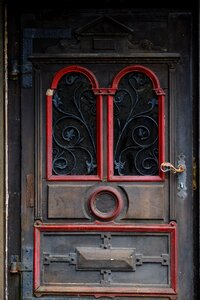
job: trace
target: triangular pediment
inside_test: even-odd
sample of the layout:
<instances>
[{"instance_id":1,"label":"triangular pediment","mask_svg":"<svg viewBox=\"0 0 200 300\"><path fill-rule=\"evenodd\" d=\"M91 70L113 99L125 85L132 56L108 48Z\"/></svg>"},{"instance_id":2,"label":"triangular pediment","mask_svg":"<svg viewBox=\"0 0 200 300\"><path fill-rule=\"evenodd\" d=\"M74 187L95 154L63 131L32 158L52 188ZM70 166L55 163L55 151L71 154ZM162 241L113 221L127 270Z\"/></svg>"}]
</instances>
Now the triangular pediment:
<instances>
[{"instance_id":1,"label":"triangular pediment","mask_svg":"<svg viewBox=\"0 0 200 300\"><path fill-rule=\"evenodd\" d=\"M99 17L96 19L75 30L76 35L81 36L92 36L96 35L99 36L104 35L109 36L107 35L118 36L132 34L134 30L130 28L114 19L109 16L102 16L104 17Z\"/></svg>"}]
</instances>

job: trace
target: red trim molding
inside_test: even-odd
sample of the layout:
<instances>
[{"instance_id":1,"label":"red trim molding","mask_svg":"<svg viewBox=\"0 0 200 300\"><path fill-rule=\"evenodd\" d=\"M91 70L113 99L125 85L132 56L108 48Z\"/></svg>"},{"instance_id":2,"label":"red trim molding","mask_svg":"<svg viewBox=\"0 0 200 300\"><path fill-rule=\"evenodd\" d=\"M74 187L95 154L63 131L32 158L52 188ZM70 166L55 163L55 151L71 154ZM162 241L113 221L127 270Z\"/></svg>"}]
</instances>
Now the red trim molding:
<instances>
[{"instance_id":1,"label":"red trim molding","mask_svg":"<svg viewBox=\"0 0 200 300\"><path fill-rule=\"evenodd\" d=\"M139 65L133 65L124 68L117 74L113 80L111 89L118 89L119 82L124 76L130 72L140 72L144 73L149 77L152 82L154 91L158 97L158 134L159 152L158 165L160 166L163 161L165 156L164 151L165 144L164 122L164 96L165 94L161 87L158 79L156 75L149 69L143 66ZM159 174L156 176L129 176L131 175L125 176L115 176L113 170L113 164L114 166L113 157L113 143L114 139L113 134L114 130L113 115L113 96L111 94L108 98L108 125L109 123L108 130L108 180L111 181L153 181L151 182L159 181L163 181L165 176L163 172L159 169Z\"/></svg>"},{"instance_id":2,"label":"red trim molding","mask_svg":"<svg viewBox=\"0 0 200 300\"><path fill-rule=\"evenodd\" d=\"M74 66L70 66L62 69L56 73L53 79L51 86L50 93L47 92L46 99L47 104L46 107L46 137L46 143L47 147L46 154L46 159L47 163L46 168L47 180L54 181L64 181L68 180L72 181L95 180L101 180L102 176L102 117L102 93L96 93L97 113L97 134L96 138L97 146L97 175L52 175L52 158L53 160L52 153L52 111L53 91L56 89L60 79L66 74L71 72L75 72L80 73L86 76L91 83L93 91L99 90L98 83L94 75L90 71L85 68L76 65Z\"/></svg>"},{"instance_id":3,"label":"red trim molding","mask_svg":"<svg viewBox=\"0 0 200 300\"><path fill-rule=\"evenodd\" d=\"M123 199L121 194L115 188L108 186L101 186L97 188L95 188L89 199L89 207L93 214L95 216L100 219L104 221L109 221L114 219L119 215L122 210L123 206ZM105 213L101 213L97 208L95 204L96 200L96 198L101 196L101 195L105 193L109 194L115 199L116 203L115 208L109 212Z\"/></svg>"},{"instance_id":4,"label":"red trim molding","mask_svg":"<svg viewBox=\"0 0 200 300\"><path fill-rule=\"evenodd\" d=\"M176 223L172 222L168 224L154 225L142 225L118 224L111 222L104 224L97 222L93 224L45 224L36 224L34 227L34 293L38 296L46 295L50 294L55 295L93 295L98 298L102 296L106 297L125 296L144 296L154 297L163 296L171 298L177 295L177 232ZM165 234L169 235L170 261L169 287L146 287L134 286L130 287L100 286L73 285L67 286L63 284L55 285L56 284L49 285L41 284L41 257L40 259L41 253L40 244L41 238L41 234L47 232L53 233L59 232L72 234L72 232L110 232L131 233Z\"/></svg>"}]
</instances>

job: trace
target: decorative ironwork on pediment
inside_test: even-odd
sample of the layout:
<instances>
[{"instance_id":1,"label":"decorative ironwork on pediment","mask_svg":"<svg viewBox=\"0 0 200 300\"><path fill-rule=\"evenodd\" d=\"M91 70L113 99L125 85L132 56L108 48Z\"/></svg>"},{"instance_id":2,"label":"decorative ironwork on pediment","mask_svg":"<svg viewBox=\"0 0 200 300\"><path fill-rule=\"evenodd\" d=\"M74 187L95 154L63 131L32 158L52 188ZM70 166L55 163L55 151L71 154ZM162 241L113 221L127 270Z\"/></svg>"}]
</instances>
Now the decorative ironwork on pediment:
<instances>
[{"instance_id":1,"label":"decorative ironwork on pediment","mask_svg":"<svg viewBox=\"0 0 200 300\"><path fill-rule=\"evenodd\" d=\"M93 21L75 30L75 34L79 37L92 36L119 36L126 36L133 33L133 29L123 24L109 16L101 16L103 17L99 17Z\"/></svg>"},{"instance_id":2,"label":"decorative ironwork on pediment","mask_svg":"<svg viewBox=\"0 0 200 300\"><path fill-rule=\"evenodd\" d=\"M127 45L128 37L133 35L133 29L123 24L109 16L103 16L97 18L81 27L80 27L74 31L74 35L80 43L80 49L82 49L86 52L99 52L104 51L108 52L111 51L118 52L122 52L127 49Z\"/></svg>"}]
</instances>

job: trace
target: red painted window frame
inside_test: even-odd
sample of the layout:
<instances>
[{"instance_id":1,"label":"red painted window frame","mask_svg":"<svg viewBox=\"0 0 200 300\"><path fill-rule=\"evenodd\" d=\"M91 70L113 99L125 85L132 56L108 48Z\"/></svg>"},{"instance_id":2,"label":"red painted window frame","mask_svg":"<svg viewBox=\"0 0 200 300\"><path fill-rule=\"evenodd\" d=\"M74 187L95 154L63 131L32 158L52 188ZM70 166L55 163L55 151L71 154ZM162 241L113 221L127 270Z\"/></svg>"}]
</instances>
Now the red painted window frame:
<instances>
[{"instance_id":1,"label":"red painted window frame","mask_svg":"<svg viewBox=\"0 0 200 300\"><path fill-rule=\"evenodd\" d=\"M163 181L166 175L159 169L159 174L156 176L145 176L139 175L137 176L133 175L117 176L113 174L113 140L114 142L113 133L114 126L113 121L113 109L114 93L111 91L117 91L120 80L128 73L136 71L145 73L149 77L152 82L154 91L158 97L158 133L159 155L158 161L159 166L165 159L164 146L165 135L164 128L164 98L165 94L161 87L157 76L148 68L141 65L132 65L122 69L114 78L110 89L111 93L107 95L108 99L107 103L108 115L108 126L107 130L108 134L108 147L107 180L110 181L121 181L144 182L148 181L152 182ZM51 90L55 90L62 76L71 72L78 72L85 75L88 78L92 85L92 89L95 93L97 101L97 168L97 175L53 175L52 172L52 99L53 95L47 95L47 120L46 124L47 128L47 134L46 138L47 148L47 165L46 170L47 176L47 180L52 181L82 181L86 180L93 181L98 181L102 180L103 174L103 147L102 143L103 139L102 132L102 97L103 93L97 91L102 89L99 87L98 82L93 73L83 67L75 65L75 66L66 67L57 72L54 77L51 86ZM102 90L106 90L104 87Z\"/></svg>"},{"instance_id":2,"label":"red painted window frame","mask_svg":"<svg viewBox=\"0 0 200 300\"><path fill-rule=\"evenodd\" d=\"M34 271L33 269L34 277L34 292L43 295L54 294L81 295L94 295L95 297L106 296L110 297L121 296L149 296L153 297L160 296L168 296L177 294L178 257L177 252L177 227L176 222L171 221L169 224L133 225L128 224L124 225L112 222L105 224L97 222L92 224L35 224L34 229ZM141 287L137 286L130 289L125 287L107 287L103 286L98 288L94 287L80 286L78 291L77 287L73 287L69 289L69 287L61 286L58 289L58 286L41 285L41 259L40 255L41 249L41 232L69 232L70 234L73 232L86 232L84 231L93 232L125 232L148 233L160 233L169 234L170 260L170 270L169 279L170 287L163 288L155 287Z\"/></svg>"},{"instance_id":3,"label":"red painted window frame","mask_svg":"<svg viewBox=\"0 0 200 300\"><path fill-rule=\"evenodd\" d=\"M141 72L145 74L149 77L152 82L154 91L158 97L158 140L159 150L158 165L160 166L162 162L164 162L165 153L164 152L164 142L165 138L164 127L164 98L165 94L161 87L158 79L156 75L148 68L141 65L132 65L122 69L114 78L112 84L112 88L117 90L120 80L127 74L131 72ZM152 182L163 181L165 177L164 173L159 169L159 174L156 176L145 176L139 175L137 176L133 175L115 176L113 168L114 164L113 157L113 148L114 140L113 133L114 129L113 116L113 109L114 95L110 95L108 98L108 158L108 181L123 181L144 182L148 181Z\"/></svg>"},{"instance_id":4,"label":"red painted window frame","mask_svg":"<svg viewBox=\"0 0 200 300\"><path fill-rule=\"evenodd\" d=\"M47 128L46 141L47 148L46 153L47 163L46 168L47 180L52 181L80 181L91 180L89 181L95 180L97 181L102 179L102 152L103 154L102 147L102 97L101 93L96 95L97 111L97 127L96 125L97 131L96 141L97 149L97 175L53 175L52 172L52 111L53 111L52 107L53 95L46 95L46 124ZM91 83L93 89L99 89L98 83L93 73L87 69L83 67L75 65L74 65L63 68L56 73L51 84L51 90L56 90L60 79L67 73L75 72L80 73L86 76Z\"/></svg>"}]
</instances>

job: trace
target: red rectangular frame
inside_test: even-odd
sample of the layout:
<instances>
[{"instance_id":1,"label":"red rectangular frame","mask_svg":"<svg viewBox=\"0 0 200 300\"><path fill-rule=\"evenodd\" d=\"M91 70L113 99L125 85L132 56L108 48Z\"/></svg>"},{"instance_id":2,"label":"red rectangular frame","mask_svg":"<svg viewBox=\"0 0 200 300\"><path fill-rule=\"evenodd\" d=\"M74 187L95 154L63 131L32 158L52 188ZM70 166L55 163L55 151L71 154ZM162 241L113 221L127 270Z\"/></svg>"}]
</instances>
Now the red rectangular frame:
<instances>
[{"instance_id":1,"label":"red rectangular frame","mask_svg":"<svg viewBox=\"0 0 200 300\"><path fill-rule=\"evenodd\" d=\"M170 297L177 295L177 226L175 222L170 222L169 224L153 225L125 225L113 223L101 224L103 223L87 224L70 224L66 225L46 224L36 224L34 227L34 293L38 296L52 294L59 295L57 294L74 295L93 295L96 297L106 296L110 297L121 296L147 296L154 297L161 296ZM101 231L106 232L127 232L150 233L170 233L170 276L171 288L142 287L135 287L131 288L122 287L118 288L114 287L94 287L80 286L82 287L51 286L45 285L41 286L40 271L40 250L41 232L84 232L86 231L91 232L97 232Z\"/></svg>"},{"instance_id":2,"label":"red rectangular frame","mask_svg":"<svg viewBox=\"0 0 200 300\"><path fill-rule=\"evenodd\" d=\"M111 95L109 96L108 97L108 113L109 111L108 118L108 176L108 181L118 181L123 182L121 181L144 182L154 182L163 181L165 177L164 173L159 169L159 175L155 176L146 176L148 175L143 176L129 175L119 176L113 175L113 168L114 164L113 159L113 146L114 142L113 131L114 130L113 125L113 96ZM159 166L162 162L164 162L164 112L164 98L165 97L161 96L159 104L159 115L158 124L159 124L158 128L159 154L158 162Z\"/></svg>"},{"instance_id":3,"label":"red rectangular frame","mask_svg":"<svg viewBox=\"0 0 200 300\"><path fill-rule=\"evenodd\" d=\"M97 134L96 138L97 148L97 175L52 175L52 95L47 95L47 107L46 112L47 116L46 118L47 122L46 123L46 152L47 164L46 168L47 180L52 181L83 181L87 180L94 181L98 181L102 179L102 152L103 154L102 147L102 96L100 95L96 95L97 105Z\"/></svg>"}]
</instances>

